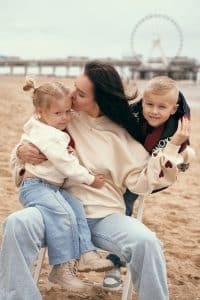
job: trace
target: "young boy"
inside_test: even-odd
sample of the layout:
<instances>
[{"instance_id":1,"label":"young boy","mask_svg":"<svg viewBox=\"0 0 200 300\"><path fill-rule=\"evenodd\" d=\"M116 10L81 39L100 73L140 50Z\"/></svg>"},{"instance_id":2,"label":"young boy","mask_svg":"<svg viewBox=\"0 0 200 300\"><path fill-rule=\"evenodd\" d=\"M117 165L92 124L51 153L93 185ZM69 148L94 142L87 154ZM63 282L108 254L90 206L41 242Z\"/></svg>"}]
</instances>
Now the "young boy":
<instances>
[{"instance_id":1,"label":"young boy","mask_svg":"<svg viewBox=\"0 0 200 300\"><path fill-rule=\"evenodd\" d=\"M188 170L189 163L194 157L194 150L189 146L189 142L188 138L189 134L189 129L190 109L184 97L178 88L177 82L170 78L165 76L158 76L149 81L143 93L143 98L139 101L130 105L131 110L141 129L140 141L149 153L151 154L159 148L164 148L170 140L174 145L180 145L179 140L180 135L185 134L186 139L179 149L180 157L180 163L177 167L182 171ZM116 289L120 287L120 268L123 264L121 263L120 258L110 253L107 258L113 262L116 267L112 270L107 272L104 279L103 286L106 288ZM133 205L138 196L139 195L133 194L128 189L124 195L124 199L126 207L126 215L131 216L133 212ZM158 190L153 191L157 192Z\"/></svg>"}]
</instances>

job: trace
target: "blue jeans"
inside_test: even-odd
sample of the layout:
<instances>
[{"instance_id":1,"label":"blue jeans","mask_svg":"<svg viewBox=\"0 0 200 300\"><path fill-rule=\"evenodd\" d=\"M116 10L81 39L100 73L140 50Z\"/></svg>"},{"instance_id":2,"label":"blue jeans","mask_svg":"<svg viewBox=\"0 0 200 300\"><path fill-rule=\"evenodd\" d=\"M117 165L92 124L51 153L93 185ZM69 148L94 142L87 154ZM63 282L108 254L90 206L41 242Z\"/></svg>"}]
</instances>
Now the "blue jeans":
<instances>
[{"instance_id":1,"label":"blue jeans","mask_svg":"<svg viewBox=\"0 0 200 300\"><path fill-rule=\"evenodd\" d=\"M128 264L131 274L133 283L138 293L139 300L168 300L168 293L165 261L161 245L155 234L151 231L143 224L134 218L118 214L111 214L104 218L100 219L89 219L88 222L91 232L93 241L96 246L115 254L119 255ZM45 243L45 225L40 211L34 207L30 207L12 214L7 218L4 228L4 234L0 256L0 300L42 300L41 296L37 286L33 280L32 273L32 268L36 257L40 249ZM70 249L71 240L68 240L68 249Z\"/></svg>"},{"instance_id":2,"label":"blue jeans","mask_svg":"<svg viewBox=\"0 0 200 300\"><path fill-rule=\"evenodd\" d=\"M82 253L95 250L95 248L91 241L91 234L87 222L83 206L79 200L73 197L62 188L54 185L49 184L43 180L38 178L38 179L27 178L21 184L19 193L20 201L24 207L34 207L38 208L42 215L45 226L45 242L48 248L49 262L53 265L69 261L72 259L79 259Z\"/></svg>"},{"instance_id":3,"label":"blue jeans","mask_svg":"<svg viewBox=\"0 0 200 300\"><path fill-rule=\"evenodd\" d=\"M132 216L133 212L134 204L138 197L138 195L131 192L127 189L123 196L124 198L125 205L126 209L125 214L128 216ZM115 255L110 253L111 254L108 254L106 258L112 261L115 267L121 268L120 267L124 266L124 263L120 260L119 256Z\"/></svg>"}]
</instances>

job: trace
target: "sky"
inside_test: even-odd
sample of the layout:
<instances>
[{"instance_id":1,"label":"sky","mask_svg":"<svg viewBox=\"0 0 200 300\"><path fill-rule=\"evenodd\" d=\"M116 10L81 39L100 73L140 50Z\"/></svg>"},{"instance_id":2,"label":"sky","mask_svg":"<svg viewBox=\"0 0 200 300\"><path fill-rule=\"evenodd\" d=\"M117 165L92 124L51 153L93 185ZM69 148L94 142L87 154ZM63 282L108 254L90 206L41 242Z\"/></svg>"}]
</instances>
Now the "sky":
<instances>
[{"instance_id":1,"label":"sky","mask_svg":"<svg viewBox=\"0 0 200 300\"><path fill-rule=\"evenodd\" d=\"M200 18L198 17L200 9L200 0L164 0L88 0L4 0L0 0L0 55L7 55L18 56L22 58L64 58L68 56L86 56L92 58L114 57L119 59L123 56L130 56L133 54L132 49L134 47L136 53L145 56L150 55L152 46L153 37L159 36L162 48L166 56L171 56L175 55L180 44L178 31L173 24L165 19L159 18L153 18L141 24L133 37L135 43L131 43L131 38L133 30L138 22L146 16L152 14L162 14L168 16L174 20L179 26L183 35L183 46L181 55L195 58L200 61ZM157 55L156 51L160 53L158 49L154 49L152 56Z\"/></svg>"}]
</instances>

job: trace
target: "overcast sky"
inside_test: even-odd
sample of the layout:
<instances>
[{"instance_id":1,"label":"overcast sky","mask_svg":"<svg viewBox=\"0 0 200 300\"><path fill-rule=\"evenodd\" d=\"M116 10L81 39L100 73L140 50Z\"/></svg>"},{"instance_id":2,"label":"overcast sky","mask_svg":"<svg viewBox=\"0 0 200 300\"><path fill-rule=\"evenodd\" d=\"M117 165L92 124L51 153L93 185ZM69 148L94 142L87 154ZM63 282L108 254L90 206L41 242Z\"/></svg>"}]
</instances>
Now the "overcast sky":
<instances>
[{"instance_id":1,"label":"overcast sky","mask_svg":"<svg viewBox=\"0 0 200 300\"><path fill-rule=\"evenodd\" d=\"M170 17L177 22L183 33L183 49L181 54L200 60L200 18L198 17L200 9L200 0L140 0L136 1L132 0L31 0L0 0L0 55L12 55L19 56L23 58L44 58L55 57L62 58L68 56L88 56L92 58L97 57L119 57L131 55L131 48L130 44L131 34L133 29L139 20L150 14L160 13ZM179 37L174 25L164 20L156 20L162 47L166 55L171 55L175 54L179 45ZM134 45L137 51L150 51L154 27L154 18L141 25L136 32L135 37Z\"/></svg>"}]
</instances>

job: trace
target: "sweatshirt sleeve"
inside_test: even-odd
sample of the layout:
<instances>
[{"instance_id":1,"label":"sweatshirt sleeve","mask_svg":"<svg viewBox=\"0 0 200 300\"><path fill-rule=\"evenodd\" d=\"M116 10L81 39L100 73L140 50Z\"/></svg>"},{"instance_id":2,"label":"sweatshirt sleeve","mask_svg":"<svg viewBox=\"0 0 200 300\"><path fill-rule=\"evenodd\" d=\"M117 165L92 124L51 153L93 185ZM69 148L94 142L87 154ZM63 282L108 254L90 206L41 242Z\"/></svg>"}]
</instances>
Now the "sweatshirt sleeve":
<instances>
[{"instance_id":1,"label":"sweatshirt sleeve","mask_svg":"<svg viewBox=\"0 0 200 300\"><path fill-rule=\"evenodd\" d=\"M23 179L24 172L25 170L25 166L24 162L17 157L17 150L20 145L21 145L20 143L16 145L12 151L10 157L10 167L12 175L13 178L16 186L19 187Z\"/></svg>"},{"instance_id":2,"label":"sweatshirt sleeve","mask_svg":"<svg viewBox=\"0 0 200 300\"><path fill-rule=\"evenodd\" d=\"M178 172L177 164L180 160L180 156L178 152L179 147L176 146L170 143L163 149L159 149L152 153L152 155L147 157L139 167L134 169L135 170L129 172L126 178L125 183L129 190L137 194L141 195L145 195L149 194L154 190L162 188L169 186L175 182L177 178ZM140 158L142 153L142 149L140 152Z\"/></svg>"},{"instance_id":3,"label":"sweatshirt sleeve","mask_svg":"<svg viewBox=\"0 0 200 300\"><path fill-rule=\"evenodd\" d=\"M183 159L183 163L186 164L187 164L193 161L196 157L195 151L194 150L191 146L187 145L187 146L184 150L180 155L181 155Z\"/></svg>"},{"instance_id":4,"label":"sweatshirt sleeve","mask_svg":"<svg viewBox=\"0 0 200 300\"><path fill-rule=\"evenodd\" d=\"M78 159L77 158L74 154L68 152L67 148L68 144L63 140L59 139L56 141L50 141L44 145L43 143L42 147L39 142L39 144L35 143L34 144L39 147L41 152L46 155L47 159L52 163L57 170L63 174L65 178L69 178L75 182L80 183L84 183L90 185L92 184L95 178L87 169L80 164Z\"/></svg>"}]
</instances>

